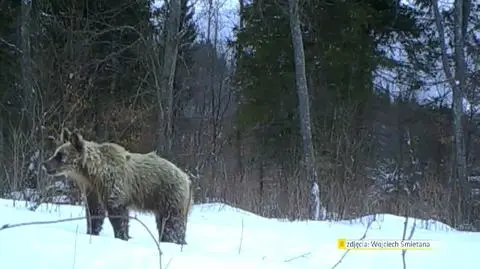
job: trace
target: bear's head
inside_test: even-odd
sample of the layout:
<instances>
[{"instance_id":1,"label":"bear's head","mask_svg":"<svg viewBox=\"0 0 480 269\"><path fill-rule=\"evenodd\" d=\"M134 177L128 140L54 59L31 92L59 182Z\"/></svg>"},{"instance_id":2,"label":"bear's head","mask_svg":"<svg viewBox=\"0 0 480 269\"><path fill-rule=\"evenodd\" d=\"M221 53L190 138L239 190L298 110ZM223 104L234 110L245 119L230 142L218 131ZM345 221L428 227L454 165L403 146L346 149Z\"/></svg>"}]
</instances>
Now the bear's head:
<instances>
[{"instance_id":1,"label":"bear's head","mask_svg":"<svg viewBox=\"0 0 480 269\"><path fill-rule=\"evenodd\" d=\"M68 129L64 128L61 135L59 140L52 137L50 139L53 144L57 146L52 156L42 163L42 166L48 175L54 176L58 176L65 175L71 172L78 171L81 161L83 157L84 141L83 137L77 132L70 132Z\"/></svg>"}]
</instances>

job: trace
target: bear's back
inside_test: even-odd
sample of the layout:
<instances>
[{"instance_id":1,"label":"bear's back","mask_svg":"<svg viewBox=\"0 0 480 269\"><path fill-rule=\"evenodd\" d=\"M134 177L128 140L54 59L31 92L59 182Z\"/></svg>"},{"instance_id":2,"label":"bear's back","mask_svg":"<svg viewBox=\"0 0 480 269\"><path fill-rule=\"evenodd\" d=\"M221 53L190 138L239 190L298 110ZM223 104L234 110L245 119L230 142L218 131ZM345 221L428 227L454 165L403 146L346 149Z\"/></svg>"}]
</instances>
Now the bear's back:
<instances>
[{"instance_id":1,"label":"bear's back","mask_svg":"<svg viewBox=\"0 0 480 269\"><path fill-rule=\"evenodd\" d=\"M100 154L102 159L107 162L112 164L125 165L125 162L129 153L125 148L120 145L113 143L104 143L100 144L97 144L96 148L97 148Z\"/></svg>"}]
</instances>

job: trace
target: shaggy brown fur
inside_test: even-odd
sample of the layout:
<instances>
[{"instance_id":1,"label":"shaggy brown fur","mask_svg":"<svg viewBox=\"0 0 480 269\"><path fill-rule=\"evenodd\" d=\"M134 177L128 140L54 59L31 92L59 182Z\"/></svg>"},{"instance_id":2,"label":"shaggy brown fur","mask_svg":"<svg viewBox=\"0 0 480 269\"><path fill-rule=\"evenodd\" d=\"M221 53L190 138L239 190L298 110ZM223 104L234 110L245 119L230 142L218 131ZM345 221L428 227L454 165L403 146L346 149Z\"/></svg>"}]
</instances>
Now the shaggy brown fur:
<instances>
[{"instance_id":1,"label":"shaggy brown fur","mask_svg":"<svg viewBox=\"0 0 480 269\"><path fill-rule=\"evenodd\" d=\"M191 182L188 175L172 163L152 152L144 154L129 152L123 147L114 143L98 143L86 140L79 134L75 132L70 134L66 142L58 147L52 157L42 164L49 175L66 175L83 185L88 185L97 192L105 204L118 208L133 208L140 211L153 213L156 217L157 227L159 231L160 241L181 244L186 244L185 236L187 220L193 201ZM128 218L118 224L123 232L117 236L127 241L126 231L128 224Z\"/></svg>"},{"instance_id":2,"label":"shaggy brown fur","mask_svg":"<svg viewBox=\"0 0 480 269\"><path fill-rule=\"evenodd\" d=\"M81 174L73 178L84 197L86 209L85 211L87 226L87 234L94 235L99 235L102 229L106 213L108 213L108 217L113 229L115 238L125 239L129 239L128 222L126 226L122 221L114 216L121 216L128 217L128 209L124 206L116 206L112 204L108 204L90 184L91 180L84 178ZM46 150L51 157L58 147L67 142L71 134L71 133L67 128L63 128L59 138L52 136L48 136L47 141L45 141Z\"/></svg>"}]
</instances>

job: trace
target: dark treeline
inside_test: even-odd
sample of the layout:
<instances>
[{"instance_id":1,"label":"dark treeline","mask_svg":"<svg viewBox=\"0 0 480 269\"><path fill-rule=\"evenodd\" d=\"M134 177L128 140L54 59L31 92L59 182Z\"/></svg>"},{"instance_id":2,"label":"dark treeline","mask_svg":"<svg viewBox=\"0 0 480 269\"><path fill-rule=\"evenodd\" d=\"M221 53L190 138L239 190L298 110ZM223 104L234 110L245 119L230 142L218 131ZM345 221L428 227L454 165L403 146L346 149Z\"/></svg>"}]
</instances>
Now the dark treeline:
<instances>
[{"instance_id":1,"label":"dark treeline","mask_svg":"<svg viewBox=\"0 0 480 269\"><path fill-rule=\"evenodd\" d=\"M220 34L219 9L216 0L206 3L207 35L202 34L195 19L195 8L190 0L172 0L155 10L151 1L104 0L67 2L54 0L16 1L0 0L0 194L9 199L14 193L36 188L44 203L57 195L51 179L44 176L37 164L49 154L42 149L46 135L58 135L61 126L80 130L88 140L119 142L130 150L142 152L156 151L191 173L196 179L196 202L227 202L265 216L295 219L309 218L311 184L304 177L305 140L301 131L306 118L301 118L298 94L298 63L294 57L295 39L292 35L292 0L239 1L240 19L225 50ZM317 182L320 190L321 218L346 219L372 213L387 213L440 220L456 227L479 229L474 180L480 172L477 150L480 146L479 118L475 109L478 104L479 39L474 33L478 23L479 5L467 0L455 0L455 8L445 8L441 2L418 0L415 7L388 0L314 1L299 1L299 16L304 52L304 65L310 102L310 118ZM458 103L470 104L459 108Z\"/></svg>"}]
</instances>

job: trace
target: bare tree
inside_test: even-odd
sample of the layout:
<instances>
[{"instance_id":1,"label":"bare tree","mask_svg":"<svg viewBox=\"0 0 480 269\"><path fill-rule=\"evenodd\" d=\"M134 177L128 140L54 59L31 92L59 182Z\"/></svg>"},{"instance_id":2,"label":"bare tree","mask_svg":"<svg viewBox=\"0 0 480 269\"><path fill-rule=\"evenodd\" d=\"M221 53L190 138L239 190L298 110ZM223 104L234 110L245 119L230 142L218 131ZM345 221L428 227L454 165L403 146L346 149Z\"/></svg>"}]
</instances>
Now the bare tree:
<instances>
[{"instance_id":1,"label":"bare tree","mask_svg":"<svg viewBox=\"0 0 480 269\"><path fill-rule=\"evenodd\" d=\"M158 127L157 133L158 132L156 144L157 151L161 151L165 153L169 152L172 146L173 102L173 92L175 69L177 60L179 39L180 35L179 30L180 26L181 8L181 0L172 0L164 2L167 6L167 13L164 30L165 32L165 40L163 54L163 62L160 82L160 86L157 90L157 103L158 109L157 113L158 117L157 121ZM162 147L159 145L165 145ZM163 123L163 128L161 127Z\"/></svg>"},{"instance_id":2,"label":"bare tree","mask_svg":"<svg viewBox=\"0 0 480 269\"><path fill-rule=\"evenodd\" d=\"M21 42L21 51L22 49L21 62L22 85L23 87L23 104L24 104L22 113L24 122L24 127L26 132L33 127L30 115L28 113L33 110L31 106L33 102L32 98L33 98L31 58L30 49L30 38L31 5L31 1L22 1L21 8L21 20L20 24Z\"/></svg>"},{"instance_id":3,"label":"bare tree","mask_svg":"<svg viewBox=\"0 0 480 269\"><path fill-rule=\"evenodd\" d=\"M4 174L5 166L4 168L5 150L5 145L4 126L4 121L2 117L0 117L0 185L4 179ZM0 195L2 191L2 188L0 188Z\"/></svg>"},{"instance_id":4,"label":"bare tree","mask_svg":"<svg viewBox=\"0 0 480 269\"><path fill-rule=\"evenodd\" d=\"M319 185L318 187L315 156L312 137L311 122L308 86L306 77L305 62L305 57L299 14L299 7L298 0L289 0L289 7L290 27L293 46L297 93L298 99L298 110L300 118L300 122L303 145L303 159L304 171L306 179L311 185L311 202L310 207L312 219L318 219L320 212Z\"/></svg>"},{"instance_id":5,"label":"bare tree","mask_svg":"<svg viewBox=\"0 0 480 269\"><path fill-rule=\"evenodd\" d=\"M453 74L449 64L446 44L445 29L438 5L438 1L432 0L432 5L435 21L439 36L441 49L441 55L444 73L452 89L453 117L453 128L455 151L455 159L453 165L453 183L455 187L458 182L464 188L467 180L467 168L465 142L465 136L463 120L464 113L463 100L464 95L466 78L466 66L464 50L465 46L465 41L466 25L468 21L470 0L455 0L454 9L454 52L455 66Z\"/></svg>"}]
</instances>

